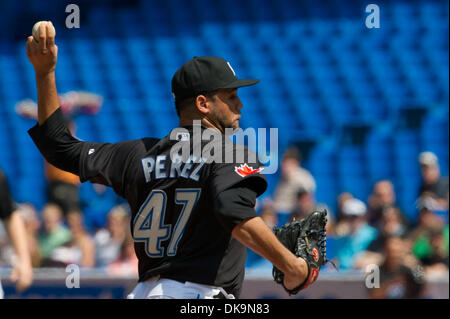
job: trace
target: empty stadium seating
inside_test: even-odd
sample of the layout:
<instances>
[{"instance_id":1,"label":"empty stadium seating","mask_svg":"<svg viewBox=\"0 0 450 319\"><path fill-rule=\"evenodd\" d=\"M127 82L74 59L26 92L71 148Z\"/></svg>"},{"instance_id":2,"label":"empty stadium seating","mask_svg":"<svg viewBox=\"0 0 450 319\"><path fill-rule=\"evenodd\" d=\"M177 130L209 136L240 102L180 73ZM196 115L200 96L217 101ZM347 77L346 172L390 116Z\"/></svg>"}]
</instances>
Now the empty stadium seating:
<instances>
[{"instance_id":1,"label":"empty stadium seating","mask_svg":"<svg viewBox=\"0 0 450 319\"><path fill-rule=\"evenodd\" d=\"M303 134L314 137L315 145L303 163L317 179L317 198L335 209L337 194L342 191L349 191L365 201L374 182L383 178L391 179L396 187L399 202L408 218L415 218L414 202L421 179L416 157L421 150L432 150L439 156L442 174L448 174L448 85L448 1L381 1L381 29L367 29L364 25L364 7L361 1L278 1L272 0L250 1L224 0L216 1L196 0L143 1L115 1L116 6L95 0L86 9L81 30L64 29L62 22L56 23L59 49L57 84L60 94L72 90L86 90L104 95L103 110L94 119L82 115L77 118L77 135L80 139L110 142L147 136L164 136L178 123L170 91L170 81L173 74L183 63L195 55L217 55L228 59L239 77L259 78L261 82L257 86L240 90L244 105L242 123L244 127L279 127L280 153L290 144L301 141ZM14 104L21 99L36 98L33 71L26 58L24 40L14 42L9 50L0 49L0 165L12 179L11 187L16 201L30 201L40 208L44 201L44 180L42 158L25 131L35 123L15 115ZM420 106L424 111L415 128L402 125L402 110L411 106ZM344 129L362 123L368 127L367 132L356 141L345 139Z\"/></svg>"}]
</instances>

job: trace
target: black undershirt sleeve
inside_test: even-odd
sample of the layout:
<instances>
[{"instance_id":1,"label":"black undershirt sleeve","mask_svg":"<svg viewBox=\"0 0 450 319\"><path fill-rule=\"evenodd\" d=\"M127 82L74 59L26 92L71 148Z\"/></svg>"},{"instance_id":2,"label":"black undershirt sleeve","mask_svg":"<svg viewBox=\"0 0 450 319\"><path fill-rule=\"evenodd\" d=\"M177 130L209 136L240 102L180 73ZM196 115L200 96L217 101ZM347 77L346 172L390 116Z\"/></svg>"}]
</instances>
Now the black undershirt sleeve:
<instances>
[{"instance_id":1,"label":"black undershirt sleeve","mask_svg":"<svg viewBox=\"0 0 450 319\"><path fill-rule=\"evenodd\" d=\"M42 154L49 163L65 171L71 172L76 175L80 175L79 169L80 157L84 142L74 138L65 124L65 120L61 109L59 108L41 125L37 124L32 128L28 132L36 145Z\"/></svg>"},{"instance_id":2,"label":"black undershirt sleeve","mask_svg":"<svg viewBox=\"0 0 450 319\"><path fill-rule=\"evenodd\" d=\"M257 193L252 189L242 184L223 191L216 197L214 210L219 221L227 231L231 232L236 225L247 219L252 218L257 216L255 208Z\"/></svg>"},{"instance_id":3,"label":"black undershirt sleeve","mask_svg":"<svg viewBox=\"0 0 450 319\"><path fill-rule=\"evenodd\" d=\"M12 213L13 209L13 205L8 186L6 178L3 172L3 171L0 170L0 219L6 219L10 217Z\"/></svg>"}]
</instances>

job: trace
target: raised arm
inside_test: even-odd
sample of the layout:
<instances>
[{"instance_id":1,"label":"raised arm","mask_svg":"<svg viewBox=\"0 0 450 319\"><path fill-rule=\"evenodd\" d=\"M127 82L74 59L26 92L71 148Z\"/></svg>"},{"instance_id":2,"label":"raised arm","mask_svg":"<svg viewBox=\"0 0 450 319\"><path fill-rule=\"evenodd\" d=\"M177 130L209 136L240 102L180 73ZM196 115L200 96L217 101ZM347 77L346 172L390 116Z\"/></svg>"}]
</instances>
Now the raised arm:
<instances>
[{"instance_id":1,"label":"raised arm","mask_svg":"<svg viewBox=\"0 0 450 319\"><path fill-rule=\"evenodd\" d=\"M39 38L37 43L32 35L27 39L27 55L35 70L38 96L38 124L28 131L35 144L48 162L58 168L72 173L79 176L82 183L87 180L113 187L117 194L124 196L126 185L126 174L122 174L127 168L131 156L135 154L136 146L141 145L142 150L145 146L143 141L137 140L112 144L106 143L85 142L73 137L64 122L63 114L59 102L55 81L55 72L58 48L55 44L55 30L51 22L42 22L39 27Z\"/></svg>"},{"instance_id":2,"label":"raised arm","mask_svg":"<svg viewBox=\"0 0 450 319\"><path fill-rule=\"evenodd\" d=\"M57 94L55 76L55 72L58 48L55 44L55 28L51 22L42 22L39 27L39 38L37 43L32 36L28 37L26 45L28 58L35 70L38 96L38 120L40 126L59 108L58 92Z\"/></svg>"}]
</instances>

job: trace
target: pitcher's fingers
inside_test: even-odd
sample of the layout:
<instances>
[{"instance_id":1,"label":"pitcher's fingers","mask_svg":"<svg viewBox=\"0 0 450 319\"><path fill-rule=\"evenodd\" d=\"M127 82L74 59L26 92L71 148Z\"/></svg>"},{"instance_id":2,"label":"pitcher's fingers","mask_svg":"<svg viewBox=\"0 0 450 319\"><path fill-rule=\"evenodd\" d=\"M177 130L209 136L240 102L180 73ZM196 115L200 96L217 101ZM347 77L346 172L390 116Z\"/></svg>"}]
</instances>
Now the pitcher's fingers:
<instances>
[{"instance_id":1,"label":"pitcher's fingers","mask_svg":"<svg viewBox=\"0 0 450 319\"><path fill-rule=\"evenodd\" d=\"M31 44L33 40L33 38L34 37L30 36L27 38L26 47L26 52L28 57L31 57L31 52L32 52L31 48Z\"/></svg>"},{"instance_id":2,"label":"pitcher's fingers","mask_svg":"<svg viewBox=\"0 0 450 319\"><path fill-rule=\"evenodd\" d=\"M55 37L56 33L55 29L51 21L48 21L47 24L46 34L47 38L47 43L49 47L53 46L54 44Z\"/></svg>"},{"instance_id":3,"label":"pitcher's fingers","mask_svg":"<svg viewBox=\"0 0 450 319\"><path fill-rule=\"evenodd\" d=\"M45 53L47 48L46 45L46 34L47 22L41 22L39 26L39 50L43 53Z\"/></svg>"},{"instance_id":4,"label":"pitcher's fingers","mask_svg":"<svg viewBox=\"0 0 450 319\"><path fill-rule=\"evenodd\" d=\"M38 53L40 49L39 50L40 45L36 41L33 36L28 39L32 38L31 39L30 41L29 39L28 47L30 51L31 55L34 55Z\"/></svg>"}]
</instances>

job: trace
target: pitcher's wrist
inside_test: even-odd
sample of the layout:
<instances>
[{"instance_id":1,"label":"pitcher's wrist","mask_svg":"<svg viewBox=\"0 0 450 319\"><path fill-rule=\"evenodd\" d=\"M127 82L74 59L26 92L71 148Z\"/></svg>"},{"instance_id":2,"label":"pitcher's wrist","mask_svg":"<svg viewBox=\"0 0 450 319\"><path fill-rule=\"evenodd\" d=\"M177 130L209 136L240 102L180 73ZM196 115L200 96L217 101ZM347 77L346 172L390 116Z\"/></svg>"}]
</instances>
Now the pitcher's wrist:
<instances>
[{"instance_id":1,"label":"pitcher's wrist","mask_svg":"<svg viewBox=\"0 0 450 319\"><path fill-rule=\"evenodd\" d=\"M54 79L55 77L55 68L50 69L52 70L42 71L35 71L36 79L37 80Z\"/></svg>"}]
</instances>

